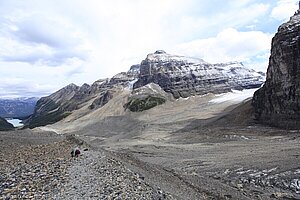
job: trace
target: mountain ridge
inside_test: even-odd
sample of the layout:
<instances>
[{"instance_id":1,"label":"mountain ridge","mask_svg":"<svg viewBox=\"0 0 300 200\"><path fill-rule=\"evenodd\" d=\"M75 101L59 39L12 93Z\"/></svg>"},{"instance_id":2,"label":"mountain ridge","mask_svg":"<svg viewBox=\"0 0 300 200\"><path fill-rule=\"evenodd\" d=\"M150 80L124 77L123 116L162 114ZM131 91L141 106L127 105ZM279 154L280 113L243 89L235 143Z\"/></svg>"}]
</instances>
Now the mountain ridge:
<instances>
[{"instance_id":1,"label":"mountain ridge","mask_svg":"<svg viewBox=\"0 0 300 200\"><path fill-rule=\"evenodd\" d=\"M157 84L165 91L173 94L176 99L181 97L185 98L194 95L202 95L208 93L220 93L227 92L233 89L238 90L256 88L260 87L264 81L264 76L261 74L247 68L243 66L243 64L236 62L213 64L208 63L201 59L189 58L191 57L176 56L168 54L164 51L157 51L153 54L148 54L145 60L142 61L140 67L140 72L138 81L134 85L134 89L148 84L152 82Z\"/></svg>"},{"instance_id":2,"label":"mountain ridge","mask_svg":"<svg viewBox=\"0 0 300 200\"><path fill-rule=\"evenodd\" d=\"M0 117L5 118L22 118L30 116L32 114L33 114L36 103L38 100L38 98L34 97L22 97L20 98L16 98L10 99L4 98L0 98Z\"/></svg>"},{"instance_id":3,"label":"mountain ridge","mask_svg":"<svg viewBox=\"0 0 300 200\"><path fill-rule=\"evenodd\" d=\"M131 66L127 72L121 72L110 78L98 80L91 85L85 84L79 86L71 84L46 97L41 98L37 103L33 115L24 123L31 128L48 124L54 123L64 118L74 111L83 107L88 106L90 112L103 106L111 99L114 98L114 93L120 88L126 88L133 91L143 87L151 83L156 84L158 89L150 91L145 87L146 91L142 92L144 96L143 99L134 94L134 100L128 96L128 102L123 105L126 110L126 105L135 105L138 101L139 109L132 109L141 112L146 108L149 109L162 103L169 98L162 97L160 90L170 94L175 99L210 93L215 93L215 94L227 92L233 89L240 90L260 87L264 80L264 75L244 67L242 63L236 62L214 64L210 64L201 59L167 54L164 50L159 50L154 53L147 55L146 59L139 64Z\"/></svg>"}]
</instances>

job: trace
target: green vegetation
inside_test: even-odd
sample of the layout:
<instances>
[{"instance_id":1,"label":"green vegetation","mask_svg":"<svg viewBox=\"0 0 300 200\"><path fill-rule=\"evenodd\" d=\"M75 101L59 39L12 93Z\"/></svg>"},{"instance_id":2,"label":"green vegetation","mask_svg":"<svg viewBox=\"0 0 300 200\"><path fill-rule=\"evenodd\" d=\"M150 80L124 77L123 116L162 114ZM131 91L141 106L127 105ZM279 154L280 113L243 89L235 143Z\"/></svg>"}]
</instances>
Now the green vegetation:
<instances>
[{"instance_id":1,"label":"green vegetation","mask_svg":"<svg viewBox=\"0 0 300 200\"><path fill-rule=\"evenodd\" d=\"M162 97L147 96L146 98L142 99L137 99L139 98L133 99L131 99L128 103L123 106L127 109L128 109L133 112L142 112L142 111L150 109L154 107L162 104L166 102L166 99Z\"/></svg>"}]
</instances>

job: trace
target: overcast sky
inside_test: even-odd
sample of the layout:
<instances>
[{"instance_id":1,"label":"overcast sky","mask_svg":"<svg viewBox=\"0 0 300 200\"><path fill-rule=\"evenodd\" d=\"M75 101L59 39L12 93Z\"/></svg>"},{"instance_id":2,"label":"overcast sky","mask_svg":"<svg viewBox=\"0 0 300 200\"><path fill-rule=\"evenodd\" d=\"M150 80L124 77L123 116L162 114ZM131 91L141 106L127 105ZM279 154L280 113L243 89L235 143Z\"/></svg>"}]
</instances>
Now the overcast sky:
<instances>
[{"instance_id":1,"label":"overcast sky","mask_svg":"<svg viewBox=\"0 0 300 200\"><path fill-rule=\"evenodd\" d=\"M215 63L233 61L242 61L247 67L266 72L272 37L276 32L279 25L288 19L298 8L297 0L162 0L4 0L0 0L0 97L41 96L47 95L70 83L80 85L86 82L90 84L98 79L112 76L119 72L128 70L131 65L139 63L149 54L158 49L162 49L172 54L199 57L210 63Z\"/></svg>"}]
</instances>

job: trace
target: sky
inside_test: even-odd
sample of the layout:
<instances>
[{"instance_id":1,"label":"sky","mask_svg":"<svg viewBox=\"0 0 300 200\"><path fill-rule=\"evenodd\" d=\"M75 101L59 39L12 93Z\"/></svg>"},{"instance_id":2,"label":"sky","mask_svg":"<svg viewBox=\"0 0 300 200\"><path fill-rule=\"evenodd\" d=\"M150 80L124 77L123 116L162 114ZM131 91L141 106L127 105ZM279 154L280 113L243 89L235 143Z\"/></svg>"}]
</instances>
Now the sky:
<instances>
[{"instance_id":1,"label":"sky","mask_svg":"<svg viewBox=\"0 0 300 200\"><path fill-rule=\"evenodd\" d=\"M90 84L101 78L108 78L122 71L128 71L131 65L138 64L149 54L162 49L171 54L201 58L210 63L237 61L243 62L245 66L260 71L266 72L271 45L271 40L276 32L279 25L288 20L298 8L298 0L188 0L55 0L0 0L0 98L29 97L39 97L48 95L69 84L74 83L80 86L84 83Z\"/></svg>"}]
</instances>

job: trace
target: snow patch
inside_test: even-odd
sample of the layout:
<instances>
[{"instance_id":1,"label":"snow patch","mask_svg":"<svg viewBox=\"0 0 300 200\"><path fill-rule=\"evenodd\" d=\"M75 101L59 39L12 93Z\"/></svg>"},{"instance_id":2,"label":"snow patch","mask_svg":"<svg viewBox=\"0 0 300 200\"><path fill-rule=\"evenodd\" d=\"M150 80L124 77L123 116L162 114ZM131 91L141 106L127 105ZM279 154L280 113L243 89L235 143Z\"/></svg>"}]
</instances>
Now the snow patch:
<instances>
[{"instance_id":1,"label":"snow patch","mask_svg":"<svg viewBox=\"0 0 300 200\"><path fill-rule=\"evenodd\" d=\"M238 102L242 102L244 100L248 98L253 97L254 92L259 88L254 88L256 89L249 89L240 91L236 90L231 91L233 92L225 93L220 95L216 98L209 101L211 103L222 103L228 101Z\"/></svg>"},{"instance_id":2,"label":"snow patch","mask_svg":"<svg viewBox=\"0 0 300 200\"><path fill-rule=\"evenodd\" d=\"M18 119L6 119L7 121L8 122L14 126L16 129L16 127L20 127L24 125L22 122L22 120Z\"/></svg>"},{"instance_id":3,"label":"snow patch","mask_svg":"<svg viewBox=\"0 0 300 200\"><path fill-rule=\"evenodd\" d=\"M198 64L207 64L204 60L197 58L188 57L182 56L173 55L165 53L159 54L155 54L155 53L153 54L148 54L147 59L153 62L167 62L176 61L183 62L187 64L197 63Z\"/></svg>"},{"instance_id":4,"label":"snow patch","mask_svg":"<svg viewBox=\"0 0 300 200\"><path fill-rule=\"evenodd\" d=\"M223 137L230 139L237 139L246 140L250 140L252 139L245 136L233 135L226 135Z\"/></svg>"},{"instance_id":5,"label":"snow patch","mask_svg":"<svg viewBox=\"0 0 300 200\"><path fill-rule=\"evenodd\" d=\"M136 83L138 80L139 79L135 79L129 82L128 83L128 89L133 90L133 86L135 82Z\"/></svg>"},{"instance_id":6,"label":"snow patch","mask_svg":"<svg viewBox=\"0 0 300 200\"><path fill-rule=\"evenodd\" d=\"M41 127L36 128L39 129L43 131L47 131L56 133L57 135L61 135L64 133L61 133L57 130L56 129L45 126Z\"/></svg>"}]
</instances>

